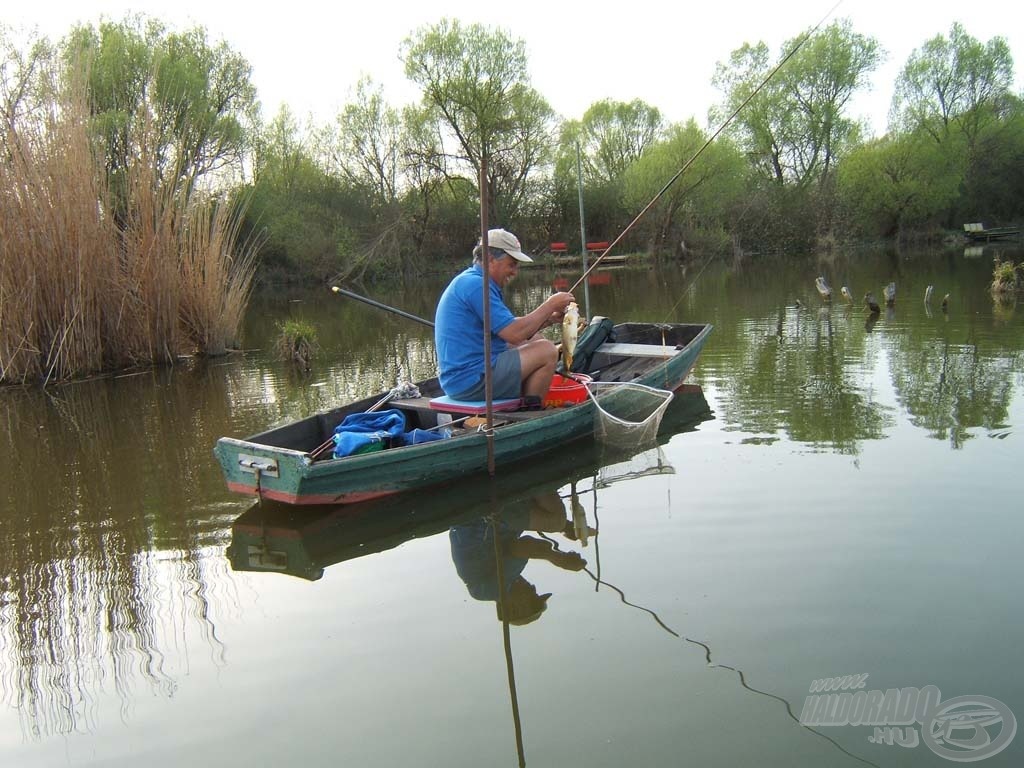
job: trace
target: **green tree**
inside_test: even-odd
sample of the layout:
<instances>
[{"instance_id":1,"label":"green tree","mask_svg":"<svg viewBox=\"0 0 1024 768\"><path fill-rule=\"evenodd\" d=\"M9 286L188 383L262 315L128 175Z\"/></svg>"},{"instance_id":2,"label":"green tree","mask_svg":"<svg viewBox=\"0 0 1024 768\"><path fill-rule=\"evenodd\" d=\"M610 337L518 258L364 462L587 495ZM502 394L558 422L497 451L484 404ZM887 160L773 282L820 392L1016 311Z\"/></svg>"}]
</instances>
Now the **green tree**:
<instances>
[{"instance_id":1,"label":"green tree","mask_svg":"<svg viewBox=\"0 0 1024 768\"><path fill-rule=\"evenodd\" d=\"M251 67L224 42L211 46L203 29L196 28L180 33L168 31L159 21L137 17L93 26L77 26L64 41L63 49L70 73L87 70L89 99L94 129L101 143L108 173L115 177L125 171L143 143L143 133L156 132L154 149L162 179L190 192L200 179L218 170L237 169L248 146L245 126L251 122L256 104L256 91L250 80Z\"/></svg>"},{"instance_id":2,"label":"green tree","mask_svg":"<svg viewBox=\"0 0 1024 768\"><path fill-rule=\"evenodd\" d=\"M564 223L554 229L578 231L578 177L582 175L584 206L588 238L611 237L607 233L620 231L631 218L623 203L625 173L663 133L663 123L660 111L640 100L629 102L602 100L591 105L580 120L566 121L561 127L554 167L554 178L548 193L551 204L561 211ZM581 173L577 173L577 158Z\"/></svg>"},{"instance_id":3,"label":"green tree","mask_svg":"<svg viewBox=\"0 0 1024 768\"><path fill-rule=\"evenodd\" d=\"M789 182L802 187L814 183L823 184L828 180L836 162L859 138L858 125L845 114L849 99L867 83L868 75L878 66L880 55L878 43L873 39L854 32L848 19L834 23L809 38L796 38L785 43L779 62L799 45L795 53L739 114L734 125L742 147L762 174L780 184ZM718 64L713 82L726 96L725 102L716 112L719 117L730 114L754 92L770 71L768 48L763 42L754 46L745 45L733 52L728 64Z\"/></svg>"},{"instance_id":4,"label":"green tree","mask_svg":"<svg viewBox=\"0 0 1024 768\"><path fill-rule=\"evenodd\" d=\"M901 135L890 135L860 146L845 158L838 171L838 191L845 208L850 211L854 230L860 234L901 238L910 230L918 231L938 226L959 194L962 175L962 152L955 150L952 142L942 147L919 133Z\"/></svg>"},{"instance_id":5,"label":"green tree","mask_svg":"<svg viewBox=\"0 0 1024 768\"><path fill-rule=\"evenodd\" d=\"M464 26L456 20L445 19L435 25L421 28L403 42L401 52L407 76L423 89L424 104L447 131L441 144L456 163L450 170L472 173L478 179L482 160L487 159L487 179L490 221L510 224L522 211L530 173L549 161L553 143L551 126L555 115L549 105L529 84L525 46L522 40L513 40L500 30L491 30L479 24Z\"/></svg>"},{"instance_id":6,"label":"green tree","mask_svg":"<svg viewBox=\"0 0 1024 768\"><path fill-rule=\"evenodd\" d=\"M982 220L997 223L1020 222L1024 215L1024 176L1019 169L1024 168L1024 104L1017 97L1010 97L1003 119L988 121L977 137L976 148L964 180L963 190L964 196L963 213L965 221Z\"/></svg>"},{"instance_id":7,"label":"green tree","mask_svg":"<svg viewBox=\"0 0 1024 768\"><path fill-rule=\"evenodd\" d=\"M646 247L679 255L686 245L702 238L706 245L720 245L740 200L747 192L744 182L747 167L742 154L728 138L721 138L711 144L674 184L665 192L656 205L638 226ZM634 214L643 209L679 169L683 167L706 142L707 136L692 119L686 123L673 125L667 131L664 139L654 144L629 168L624 177L625 204Z\"/></svg>"},{"instance_id":8,"label":"green tree","mask_svg":"<svg viewBox=\"0 0 1024 768\"><path fill-rule=\"evenodd\" d=\"M317 137L318 153L327 172L339 174L354 186L364 190L380 204L391 204L397 200L403 148L402 119L399 111L385 102L382 88L367 77L362 77L356 87L354 101L344 106L332 125L320 131Z\"/></svg>"},{"instance_id":9,"label":"green tree","mask_svg":"<svg viewBox=\"0 0 1024 768\"><path fill-rule=\"evenodd\" d=\"M1002 37L996 37L984 44L969 35L961 24L953 23L948 38L941 35L934 37L912 53L897 80L891 110L891 122L894 127L905 132L923 130L939 142L945 141L954 130L965 135L969 147L973 148L979 134L988 122L998 118L1007 104L1013 79L1013 63L1008 44Z\"/></svg>"},{"instance_id":10,"label":"green tree","mask_svg":"<svg viewBox=\"0 0 1024 768\"><path fill-rule=\"evenodd\" d=\"M254 159L254 182L247 223L250 232L265 232L266 241L262 251L263 276L278 281L324 281L341 272L358 251L359 239L354 231L369 215L366 209L366 197L362 192L329 175L314 161L308 140L289 109L284 105L256 137Z\"/></svg>"},{"instance_id":11,"label":"green tree","mask_svg":"<svg viewBox=\"0 0 1024 768\"><path fill-rule=\"evenodd\" d=\"M631 102L618 102L606 99L593 104L587 109L579 123L574 125L575 130L563 131L563 142L567 139L578 141L581 149L584 178L589 182L618 183L628 169L661 135L663 128L662 116L658 109L638 99ZM570 152L575 163L575 147Z\"/></svg>"}]
</instances>

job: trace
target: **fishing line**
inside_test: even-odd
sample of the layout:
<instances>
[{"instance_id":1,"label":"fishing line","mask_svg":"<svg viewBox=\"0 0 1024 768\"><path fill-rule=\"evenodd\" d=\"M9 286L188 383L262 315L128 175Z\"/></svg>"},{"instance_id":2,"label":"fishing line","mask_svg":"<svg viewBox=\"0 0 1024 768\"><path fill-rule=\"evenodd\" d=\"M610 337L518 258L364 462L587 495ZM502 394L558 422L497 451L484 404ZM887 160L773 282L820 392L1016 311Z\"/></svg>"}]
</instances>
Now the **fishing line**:
<instances>
[{"instance_id":1,"label":"fishing line","mask_svg":"<svg viewBox=\"0 0 1024 768\"><path fill-rule=\"evenodd\" d=\"M831 743L834 747L848 756L860 762L875 768L880 768L877 764L850 752L832 738L816 729L801 722L794 712L790 703L784 698L775 694L755 688L749 684L743 671L734 667L714 662L712 658L712 651L709 645L704 642L689 638L674 630L665 623L655 611L638 604L630 602L627 598L623 590L611 583L598 577L588 568L584 568L584 572L594 580L597 584L607 586L618 594L622 603L646 613L650 615L659 626L673 637L698 646L704 649L705 660L709 666L725 669L736 673L742 686L751 692L777 700L784 705L788 716L801 727ZM553 542L556 547L558 542Z\"/></svg>"},{"instance_id":2,"label":"fishing line","mask_svg":"<svg viewBox=\"0 0 1024 768\"><path fill-rule=\"evenodd\" d=\"M818 30L840 5L843 0L839 0L811 30L806 33L760 83L740 104L678 171L669 179L661 189L570 288L569 293L573 292L654 205L664 194L703 153L731 123L735 118L793 56Z\"/></svg>"}]
</instances>

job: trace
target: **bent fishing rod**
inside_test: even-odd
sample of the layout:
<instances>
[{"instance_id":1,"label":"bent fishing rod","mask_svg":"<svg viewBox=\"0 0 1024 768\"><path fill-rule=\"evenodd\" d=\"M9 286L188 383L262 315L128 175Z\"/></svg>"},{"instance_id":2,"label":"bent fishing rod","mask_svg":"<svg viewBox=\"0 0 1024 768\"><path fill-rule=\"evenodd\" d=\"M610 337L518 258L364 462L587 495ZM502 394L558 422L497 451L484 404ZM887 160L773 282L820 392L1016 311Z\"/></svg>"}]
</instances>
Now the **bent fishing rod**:
<instances>
[{"instance_id":1,"label":"bent fishing rod","mask_svg":"<svg viewBox=\"0 0 1024 768\"><path fill-rule=\"evenodd\" d=\"M646 214L665 193L688 169L732 122L735 118L747 105L775 76L781 69L832 14L843 0L839 0L817 24L801 38L798 42L768 74L761 82L736 108L705 142L665 184L649 202L568 290L572 293L614 248Z\"/></svg>"}]
</instances>

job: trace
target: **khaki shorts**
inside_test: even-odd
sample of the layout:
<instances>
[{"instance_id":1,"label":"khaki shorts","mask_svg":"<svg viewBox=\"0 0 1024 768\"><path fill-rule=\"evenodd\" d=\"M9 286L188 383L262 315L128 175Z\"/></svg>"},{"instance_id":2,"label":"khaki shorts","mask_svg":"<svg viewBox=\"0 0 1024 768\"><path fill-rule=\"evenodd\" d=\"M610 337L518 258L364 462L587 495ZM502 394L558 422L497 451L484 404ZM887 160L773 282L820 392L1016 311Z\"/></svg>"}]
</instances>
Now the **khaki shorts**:
<instances>
[{"instance_id":1,"label":"khaki shorts","mask_svg":"<svg viewBox=\"0 0 1024 768\"><path fill-rule=\"evenodd\" d=\"M522 388L521 375L521 362L518 350L514 348L510 348L499 354L492 372L493 399L507 399L520 397ZM484 379L482 375L479 382L470 389L452 396L455 400L470 401L481 401L485 399L484 384Z\"/></svg>"}]
</instances>

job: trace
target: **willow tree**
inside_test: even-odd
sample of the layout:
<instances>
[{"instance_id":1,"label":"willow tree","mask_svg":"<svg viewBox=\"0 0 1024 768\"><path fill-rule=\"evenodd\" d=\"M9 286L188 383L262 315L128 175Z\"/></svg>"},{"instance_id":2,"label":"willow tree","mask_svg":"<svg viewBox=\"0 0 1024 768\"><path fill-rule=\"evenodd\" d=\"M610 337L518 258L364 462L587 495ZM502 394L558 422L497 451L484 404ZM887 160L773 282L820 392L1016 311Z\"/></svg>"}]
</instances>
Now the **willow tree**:
<instances>
[{"instance_id":1,"label":"willow tree","mask_svg":"<svg viewBox=\"0 0 1024 768\"><path fill-rule=\"evenodd\" d=\"M470 172L479 177L482 161L487 161L488 215L491 222L509 224L522 215L529 188L530 175L539 167L549 163L553 146L552 125L554 113L542 96L530 86L524 41L511 39L505 32L475 24L464 26L457 20L444 19L437 24L420 28L403 42L401 49L406 75L423 89L423 101L443 127L442 150L456 162L453 170Z\"/></svg>"},{"instance_id":2,"label":"willow tree","mask_svg":"<svg viewBox=\"0 0 1024 768\"><path fill-rule=\"evenodd\" d=\"M249 142L246 127L252 122L257 104L249 63L225 43L210 44L203 29L196 28L182 32L170 32L157 20L129 17L122 21L76 27L62 44L70 73L87 72L89 103L93 128L104 156L108 173L115 178L130 166L140 147L139 134L158 131L157 160L162 181L189 192L201 178L215 172L239 168Z\"/></svg>"},{"instance_id":3,"label":"willow tree","mask_svg":"<svg viewBox=\"0 0 1024 768\"><path fill-rule=\"evenodd\" d=\"M577 159L584 187L583 192L587 230L600 240L622 229L636 211L625 210L623 201L624 177L629 169L662 134L664 127L662 116L658 109L638 99L631 102L621 102L605 99L592 104L579 120L566 121L561 127L555 164L554 182L556 205L560 210L563 222L578 221L578 188Z\"/></svg>"},{"instance_id":4,"label":"willow tree","mask_svg":"<svg viewBox=\"0 0 1024 768\"><path fill-rule=\"evenodd\" d=\"M802 36L786 42L776 61L781 62L799 45L797 50L778 72L743 109L736 118L734 132L755 166L763 175L779 184L793 184L800 187L827 182L839 157L859 140L859 125L846 114L850 100L858 90L866 86L868 76L879 64L881 54L876 40L854 32L848 20L836 22L801 42ZM774 66L766 44L745 45L733 52L728 63L718 65L712 83L725 93L725 101L715 112L720 117L731 113L753 93Z\"/></svg>"},{"instance_id":5,"label":"willow tree","mask_svg":"<svg viewBox=\"0 0 1024 768\"><path fill-rule=\"evenodd\" d=\"M911 54L897 81L890 116L892 126L903 131L923 130L938 142L945 141L953 130L962 133L972 149L980 132L1009 105L1013 78L1013 60L1006 40L998 36L983 44L968 34L961 24L953 23L948 37L937 35Z\"/></svg>"},{"instance_id":6,"label":"willow tree","mask_svg":"<svg viewBox=\"0 0 1024 768\"><path fill-rule=\"evenodd\" d=\"M338 174L355 187L362 189L380 205L390 205L398 199L403 139L402 122L400 111L387 103L381 86L365 75L357 83L353 99L343 107L333 122L317 133L317 146L319 158L328 172Z\"/></svg>"},{"instance_id":7,"label":"willow tree","mask_svg":"<svg viewBox=\"0 0 1024 768\"><path fill-rule=\"evenodd\" d=\"M720 138L706 149L664 193L656 205L638 226L638 234L645 239L648 248L680 256L698 238L710 246L717 246L727 237L729 228L735 221L739 203L748 194L745 184L747 173L743 155L729 138ZM665 183L705 145L707 136L692 119L685 123L675 124L666 129L664 138L651 145L623 175L624 202L634 212L639 211L664 188Z\"/></svg>"}]
</instances>

